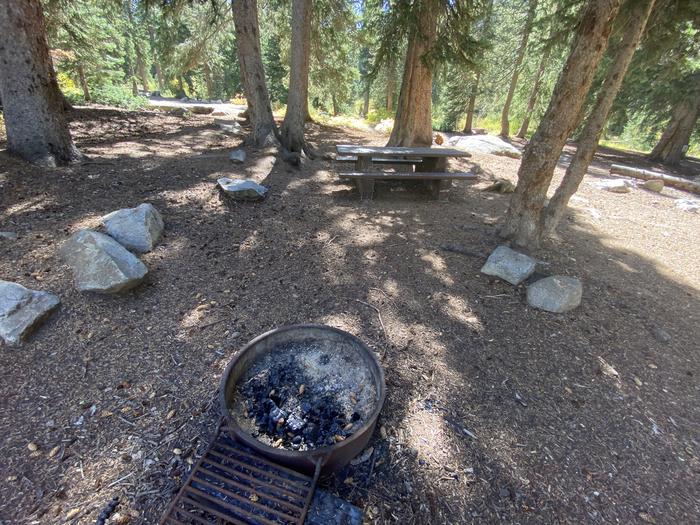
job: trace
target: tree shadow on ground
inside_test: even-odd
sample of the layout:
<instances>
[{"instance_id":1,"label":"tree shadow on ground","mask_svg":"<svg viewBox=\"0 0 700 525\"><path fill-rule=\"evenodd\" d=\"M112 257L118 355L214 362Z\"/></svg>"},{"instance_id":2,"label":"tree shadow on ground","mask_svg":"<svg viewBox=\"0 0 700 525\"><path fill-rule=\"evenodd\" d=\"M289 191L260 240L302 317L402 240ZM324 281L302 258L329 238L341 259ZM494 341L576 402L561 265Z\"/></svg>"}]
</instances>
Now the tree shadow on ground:
<instances>
[{"instance_id":1,"label":"tree shadow on ground","mask_svg":"<svg viewBox=\"0 0 700 525\"><path fill-rule=\"evenodd\" d=\"M214 397L220 375L233 353L252 337L281 325L309 322L329 323L354 333L376 350L386 372L388 395L369 459L321 483L361 507L378 522L407 523L637 521L643 512L656 519L690 522L700 514L693 493L697 459L696 353L699 304L697 289L673 277L649 256L614 249L573 210L558 240L539 254L542 273L566 273L583 278L584 298L581 308L562 316L536 311L524 304L523 290L479 274L484 258L445 251L440 247L454 242L484 254L498 245L497 226L508 202L505 196L485 194L459 182L449 203L430 201L399 187L380 192L376 201L360 202L352 186L338 182L329 161L306 162L300 172L280 162L259 180L272 188L265 202L223 205L212 186L219 173L259 176L217 158L195 158L186 151L141 160L123 155L108 171L91 165L57 171L55 177L16 165L8 170L12 195L3 195L4 221L13 220L24 236L1 257L3 277L58 292L64 306L24 349L0 352L0 363L8 379L0 391L7 403L2 409L7 472L18 479L0 490L0 514L18 523L58 518L79 501L86 520L94 519L101 505L117 494L140 514L135 523L155 523L190 468L188 462L204 449L219 416ZM76 293L54 250L70 230L109 211L145 200L154 202L164 214L167 227L164 243L144 257L152 275L148 283L126 296L105 298ZM335 143L367 140L362 133L317 129L312 136L323 152ZM26 455L28 435L47 450L59 443L60 461ZM52 210L15 210L22 201L50 196ZM599 355L619 371L617 378L599 374ZM38 270L45 278L37 284L31 277ZM199 129L182 137L197 141Z\"/></svg>"}]
</instances>

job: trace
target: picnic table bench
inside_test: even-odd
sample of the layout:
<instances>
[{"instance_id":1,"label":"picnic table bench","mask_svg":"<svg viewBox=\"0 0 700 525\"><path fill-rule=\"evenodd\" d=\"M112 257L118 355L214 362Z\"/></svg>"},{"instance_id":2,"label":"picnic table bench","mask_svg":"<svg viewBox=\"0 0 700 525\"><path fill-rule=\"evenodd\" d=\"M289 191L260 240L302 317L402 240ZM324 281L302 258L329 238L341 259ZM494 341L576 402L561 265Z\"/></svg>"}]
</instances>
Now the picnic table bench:
<instances>
[{"instance_id":1,"label":"picnic table bench","mask_svg":"<svg viewBox=\"0 0 700 525\"><path fill-rule=\"evenodd\" d=\"M341 177L355 180L360 193L361 199L373 199L375 180L422 180L429 184L433 195L436 199L447 200L453 180L476 180L476 175L468 172L460 173L450 173L446 171L448 158L471 157L469 153L461 150L446 148L416 147L388 147L345 145L336 145L337 156L336 160L342 162L354 162L356 171L338 173ZM408 164L413 165L413 171L406 172L384 171L370 171L374 164Z\"/></svg>"}]
</instances>

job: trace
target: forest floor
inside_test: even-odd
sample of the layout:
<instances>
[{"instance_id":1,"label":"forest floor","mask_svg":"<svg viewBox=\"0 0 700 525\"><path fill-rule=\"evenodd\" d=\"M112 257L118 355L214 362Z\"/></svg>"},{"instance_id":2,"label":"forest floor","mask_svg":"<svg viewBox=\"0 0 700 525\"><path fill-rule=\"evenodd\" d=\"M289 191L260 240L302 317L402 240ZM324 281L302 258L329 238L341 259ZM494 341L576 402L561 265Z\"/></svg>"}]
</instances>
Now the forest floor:
<instances>
[{"instance_id":1,"label":"forest floor","mask_svg":"<svg viewBox=\"0 0 700 525\"><path fill-rule=\"evenodd\" d=\"M256 153L242 167L228 162L228 153L240 139L222 134L208 116L177 117L154 113L94 109L74 111L71 126L78 145L91 159L81 165L49 170L30 167L0 152L0 230L18 232L18 241L0 240L0 278L59 294L62 307L22 348L0 347L0 523L92 523L110 498L120 496L119 513L132 523L155 524L195 459L205 449L220 416L215 395L224 366L246 341L272 328L295 323L326 323L352 332L377 351L386 372L388 397L372 442L373 458L322 480L322 486L363 508L368 523L697 523L700 519L700 410L699 399L700 281L700 215L678 209L675 199L694 197L667 187L660 195L637 189L628 194L609 193L593 186L609 162L642 163L641 159L605 149L574 200L558 237L534 255L542 262L540 272L579 276L585 285L582 306L559 316L527 307L523 289L480 274L479 269L495 246L509 196L480 191L496 175L515 181L519 160L474 154L484 173L479 184L458 183L447 203L433 201L419 187L380 187L375 200L360 202L354 187L338 180L331 160L306 161L300 171ZM78 293L56 250L73 231L97 225L102 214L151 201L164 215L166 226L163 242L142 258L151 270L147 282L126 296L108 297ZM214 188L218 176L251 176L271 188L264 202L227 204ZM324 154L337 143L384 144L386 136L355 130L310 125L310 139ZM616 369L618 376L601 374L599 356ZM447 244L461 246L463 254L442 249ZM471 162L461 160L453 168L470 168Z\"/></svg>"}]
</instances>

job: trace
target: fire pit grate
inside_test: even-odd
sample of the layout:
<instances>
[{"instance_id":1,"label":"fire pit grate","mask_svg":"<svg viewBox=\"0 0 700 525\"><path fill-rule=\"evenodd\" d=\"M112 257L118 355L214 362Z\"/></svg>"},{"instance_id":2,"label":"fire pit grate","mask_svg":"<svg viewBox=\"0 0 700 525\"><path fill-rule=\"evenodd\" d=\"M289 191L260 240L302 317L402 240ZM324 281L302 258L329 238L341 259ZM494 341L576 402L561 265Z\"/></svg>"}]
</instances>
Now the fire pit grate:
<instances>
[{"instance_id":1,"label":"fire pit grate","mask_svg":"<svg viewBox=\"0 0 700 525\"><path fill-rule=\"evenodd\" d=\"M161 519L161 525L218 524L269 525L303 525L314 491L318 474L313 478L284 467L270 461L251 449L230 438L227 430L220 425L214 440L195 466L184 485Z\"/></svg>"}]
</instances>

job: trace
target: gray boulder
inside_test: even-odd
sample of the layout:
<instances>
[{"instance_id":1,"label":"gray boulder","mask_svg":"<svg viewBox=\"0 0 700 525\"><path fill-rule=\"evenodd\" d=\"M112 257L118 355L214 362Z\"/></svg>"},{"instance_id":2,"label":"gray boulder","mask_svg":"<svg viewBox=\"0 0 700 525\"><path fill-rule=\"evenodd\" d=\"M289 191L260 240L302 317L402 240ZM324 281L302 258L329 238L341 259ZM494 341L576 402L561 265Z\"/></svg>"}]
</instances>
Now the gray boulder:
<instances>
[{"instance_id":1,"label":"gray boulder","mask_svg":"<svg viewBox=\"0 0 700 525\"><path fill-rule=\"evenodd\" d=\"M229 158L230 161L238 163L243 163L246 159L246 153L244 150L240 149L236 149L230 153Z\"/></svg>"},{"instance_id":2,"label":"gray boulder","mask_svg":"<svg viewBox=\"0 0 700 525\"><path fill-rule=\"evenodd\" d=\"M267 188L251 180L237 179L230 179L224 177L217 180L218 185L221 191L227 196L235 200L260 200L264 198L268 190Z\"/></svg>"},{"instance_id":3,"label":"gray boulder","mask_svg":"<svg viewBox=\"0 0 700 525\"><path fill-rule=\"evenodd\" d=\"M151 251L160 238L164 228L164 223L160 214L154 206L148 203L144 203L134 208L121 209L102 217L102 223L107 233L127 249L136 252L143 253Z\"/></svg>"},{"instance_id":4,"label":"gray boulder","mask_svg":"<svg viewBox=\"0 0 700 525\"><path fill-rule=\"evenodd\" d=\"M498 277L516 286L526 279L535 271L536 261L530 257L510 249L506 246L498 246L491 254L480 271L485 274Z\"/></svg>"},{"instance_id":5,"label":"gray boulder","mask_svg":"<svg viewBox=\"0 0 700 525\"><path fill-rule=\"evenodd\" d=\"M8 344L18 344L46 319L58 306L60 302L58 298L50 293L28 289L16 283L0 280L0 336Z\"/></svg>"},{"instance_id":6,"label":"gray boulder","mask_svg":"<svg viewBox=\"0 0 700 525\"><path fill-rule=\"evenodd\" d=\"M572 310L580 305L582 294L582 285L580 280L576 278L563 276L552 276L537 281L527 288L527 301L530 306L547 311L555 313L563 313Z\"/></svg>"},{"instance_id":7,"label":"gray boulder","mask_svg":"<svg viewBox=\"0 0 700 525\"><path fill-rule=\"evenodd\" d=\"M519 149L498 137L490 135L468 135L466 136L453 136L446 141L446 145L455 148L477 153L504 156L512 158L521 158L522 154Z\"/></svg>"},{"instance_id":8,"label":"gray boulder","mask_svg":"<svg viewBox=\"0 0 700 525\"><path fill-rule=\"evenodd\" d=\"M128 290L140 284L148 272L147 268L138 258L109 236L90 230L80 230L71 236L61 247L60 253L73 272L77 289L81 291L91 291L102 293L113 294Z\"/></svg>"}]
</instances>

